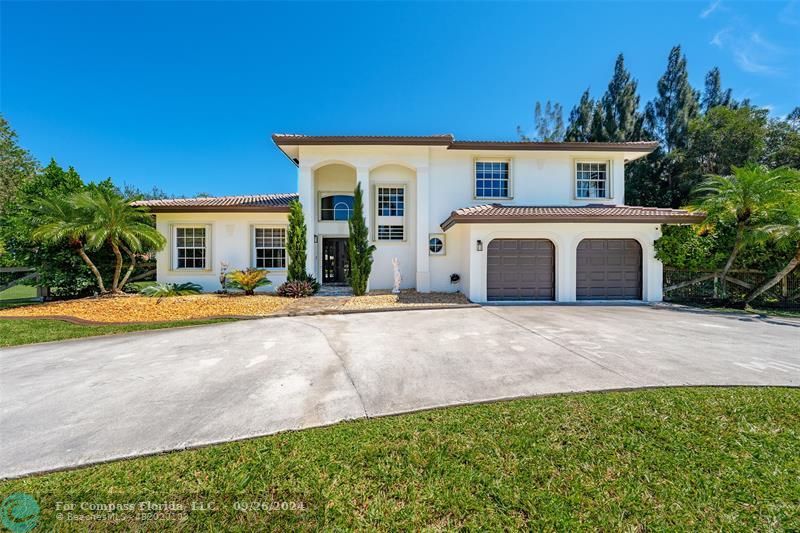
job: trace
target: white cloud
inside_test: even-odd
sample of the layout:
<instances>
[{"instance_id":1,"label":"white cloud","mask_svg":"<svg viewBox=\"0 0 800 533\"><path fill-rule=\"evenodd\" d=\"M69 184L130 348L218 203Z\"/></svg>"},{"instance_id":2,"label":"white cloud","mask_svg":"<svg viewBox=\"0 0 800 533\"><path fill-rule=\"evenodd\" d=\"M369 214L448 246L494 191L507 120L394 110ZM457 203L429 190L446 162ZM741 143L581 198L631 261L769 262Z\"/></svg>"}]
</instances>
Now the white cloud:
<instances>
[{"instance_id":1,"label":"white cloud","mask_svg":"<svg viewBox=\"0 0 800 533\"><path fill-rule=\"evenodd\" d=\"M718 31L714 36L710 42L710 44L714 45L722 49L724 46L723 40L727 38L727 34L728 34L731 28L725 28Z\"/></svg>"},{"instance_id":2,"label":"white cloud","mask_svg":"<svg viewBox=\"0 0 800 533\"><path fill-rule=\"evenodd\" d=\"M700 13L700 18L706 18L718 9L720 5L722 0L713 0L709 6Z\"/></svg>"},{"instance_id":3,"label":"white cloud","mask_svg":"<svg viewBox=\"0 0 800 533\"><path fill-rule=\"evenodd\" d=\"M758 32L745 32L735 28L729 27L718 30L711 40L710 44L724 50L730 51L736 64L745 72L767 75L777 75L786 72L780 65L782 57L786 54L786 50L780 46L770 41Z\"/></svg>"}]
</instances>

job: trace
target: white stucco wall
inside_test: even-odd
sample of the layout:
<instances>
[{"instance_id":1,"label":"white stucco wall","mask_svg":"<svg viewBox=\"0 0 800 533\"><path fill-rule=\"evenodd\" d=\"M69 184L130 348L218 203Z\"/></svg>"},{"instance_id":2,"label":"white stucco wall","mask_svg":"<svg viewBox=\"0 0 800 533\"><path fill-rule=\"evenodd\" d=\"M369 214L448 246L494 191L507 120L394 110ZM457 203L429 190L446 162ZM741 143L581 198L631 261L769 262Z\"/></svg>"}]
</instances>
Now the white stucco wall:
<instances>
[{"instance_id":1,"label":"white stucco wall","mask_svg":"<svg viewBox=\"0 0 800 533\"><path fill-rule=\"evenodd\" d=\"M457 226L446 232L446 255L429 255L427 247L429 234L442 233L440 225L454 209L490 203L514 205L585 205L589 203L622 204L624 197L624 153L597 152L462 150L447 150L442 147L412 146L301 146L299 152L298 187L308 220L315 220L309 227L309 248L315 251L309 255L309 269L320 278L321 236L347 236L346 223L318 221L319 193L352 190L357 182L370 185L365 195L370 210L367 220L376 250L370 289L386 289L392 286L392 256L400 259L403 287L438 291L469 290L468 278L474 282L481 277L470 271L470 229ZM406 185L406 240L401 243L376 241L374 232L375 186L379 183ZM499 200L474 198L474 163L476 159L509 159L511 164L511 198ZM611 161L611 197L607 199L575 199L574 166L576 160L593 161ZM450 275L454 273L462 276L459 285L450 284Z\"/></svg>"},{"instance_id":2,"label":"white stucco wall","mask_svg":"<svg viewBox=\"0 0 800 533\"><path fill-rule=\"evenodd\" d=\"M347 222L319 221L320 193L350 193L359 182L363 189L372 242L376 247L369 289L388 289L393 285L392 258L399 258L404 288L440 291L461 291L477 302L486 302L486 251L493 238L550 238L556 246L556 301L575 302L575 254L578 243L584 238L632 238L639 241L643 250L643 298L648 301L661 300L661 264L654 258L653 243L661 234L657 224L604 223L600 224L457 224L444 233L439 225L456 209L490 203L513 205L564 206L604 203L622 205L624 197L624 160L636 154L600 152L457 150L426 146L299 146L298 189L306 218L308 238L307 270L321 280L321 250L324 237L348 237ZM194 281L210 291L218 289L219 261L228 261L233 269L251 265L251 227L255 224L286 224L287 215L275 213L164 213L158 215L158 228L172 239L170 224L185 222L211 224L211 269L205 272L175 271L170 268L170 250L158 256L158 278L162 281ZM380 184L405 186L405 241L376 241L376 186ZM474 198L474 163L476 159L508 159L511 164L511 198L491 200ZM611 161L611 197L607 199L575 199L575 161ZM429 255L428 235L445 233L445 255ZM269 275L275 287L285 279L283 270ZM462 279L456 285L450 282L451 274L458 274ZM485 244L481 253L475 249L479 238Z\"/></svg>"},{"instance_id":3,"label":"white stucco wall","mask_svg":"<svg viewBox=\"0 0 800 533\"><path fill-rule=\"evenodd\" d=\"M157 213L156 218L156 227L167 239L167 245L163 251L157 254L157 281L170 283L191 282L201 285L206 293L221 289L219 281L220 265L222 261L229 263L229 271L242 269L253 266L252 249L252 226L288 227L288 218L286 213L219 213L210 212L206 213ZM208 269L203 271L174 269L172 264L174 240L173 226L182 224L200 224L210 226L209 258L207 262ZM259 291L270 292L286 280L286 270L271 270L268 276L273 285L260 288Z\"/></svg>"},{"instance_id":4,"label":"white stucco wall","mask_svg":"<svg viewBox=\"0 0 800 533\"><path fill-rule=\"evenodd\" d=\"M375 217L376 203L376 187L381 186L405 186L405 240L401 241L376 240L377 225L373 224L371 231L372 238L376 248L370 281L370 289L389 289L393 287L394 279L392 261L394 257L398 257L402 279L401 288L414 288L416 284L416 219L417 209L416 178L415 171L403 166L391 164L380 166L369 171L370 184L372 188L371 203L372 216Z\"/></svg>"},{"instance_id":5,"label":"white stucco wall","mask_svg":"<svg viewBox=\"0 0 800 533\"><path fill-rule=\"evenodd\" d=\"M551 240L555 247L555 268L556 302L576 302L576 270L577 246L583 239L592 238L636 239L642 247L642 297L643 301L656 302L662 300L663 271L661 262L655 258L654 241L661 236L660 225L654 224L599 223L552 223L548 224L468 224L468 249L470 268L470 278L464 292L472 301L482 303L487 301L486 271L488 244L495 238L539 238ZM477 239L483 242L483 251L477 251Z\"/></svg>"}]
</instances>

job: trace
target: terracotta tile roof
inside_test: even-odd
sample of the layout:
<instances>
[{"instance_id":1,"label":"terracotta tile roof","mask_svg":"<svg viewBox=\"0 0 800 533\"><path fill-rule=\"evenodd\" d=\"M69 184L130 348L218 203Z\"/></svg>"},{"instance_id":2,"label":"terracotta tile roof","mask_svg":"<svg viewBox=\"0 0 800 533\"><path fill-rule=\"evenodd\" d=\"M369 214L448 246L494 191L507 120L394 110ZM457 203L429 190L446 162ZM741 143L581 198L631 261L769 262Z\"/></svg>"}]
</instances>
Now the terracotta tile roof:
<instances>
[{"instance_id":1,"label":"terracotta tile roof","mask_svg":"<svg viewBox=\"0 0 800 533\"><path fill-rule=\"evenodd\" d=\"M132 205L149 207L152 212L218 211L256 211L289 212L289 203L293 200L298 199L298 195L294 193L283 193L279 194L246 195L233 196L147 200L133 202Z\"/></svg>"},{"instance_id":2,"label":"terracotta tile roof","mask_svg":"<svg viewBox=\"0 0 800 533\"><path fill-rule=\"evenodd\" d=\"M608 142L542 142L520 141L454 141L447 149L494 150L559 151L598 151L650 153L658 147L658 143L654 141Z\"/></svg>"},{"instance_id":3,"label":"terracotta tile roof","mask_svg":"<svg viewBox=\"0 0 800 533\"><path fill-rule=\"evenodd\" d=\"M271 135L273 140L277 145L440 145L449 146L453 141L454 137L450 134L445 134L422 136L391 136L369 135L337 135L323 136L296 134L276 134Z\"/></svg>"},{"instance_id":4,"label":"terracotta tile roof","mask_svg":"<svg viewBox=\"0 0 800 533\"><path fill-rule=\"evenodd\" d=\"M444 231L458 223L499 223L588 222L632 222L655 223L694 223L702 221L706 216L702 213L693 213L683 210L664 208L596 204L583 206L513 206L498 204L489 204L462 208L454 211L441 225Z\"/></svg>"},{"instance_id":5,"label":"terracotta tile roof","mask_svg":"<svg viewBox=\"0 0 800 533\"><path fill-rule=\"evenodd\" d=\"M550 142L471 140L457 141L452 134L445 134L422 136L390 136L368 135L333 135L325 136L297 134L281 134L277 133L272 135L272 139L278 146L309 145L434 145L445 146L449 149L479 149L494 150L498 149L517 150L540 150L563 151L567 150L584 151L620 151L643 152L648 153L656 149L659 143L652 141L618 142Z\"/></svg>"}]
</instances>

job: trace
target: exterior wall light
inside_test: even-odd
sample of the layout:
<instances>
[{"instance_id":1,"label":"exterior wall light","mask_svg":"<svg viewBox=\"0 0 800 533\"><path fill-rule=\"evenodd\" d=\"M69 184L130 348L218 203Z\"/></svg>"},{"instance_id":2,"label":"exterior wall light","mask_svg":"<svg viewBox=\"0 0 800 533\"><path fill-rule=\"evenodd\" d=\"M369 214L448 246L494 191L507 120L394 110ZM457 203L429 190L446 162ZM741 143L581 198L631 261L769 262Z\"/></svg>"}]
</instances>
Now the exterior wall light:
<instances>
[{"instance_id":1,"label":"exterior wall light","mask_svg":"<svg viewBox=\"0 0 800 533\"><path fill-rule=\"evenodd\" d=\"M314 243L317 244L318 242L318 235L314 235Z\"/></svg>"},{"instance_id":2,"label":"exterior wall light","mask_svg":"<svg viewBox=\"0 0 800 533\"><path fill-rule=\"evenodd\" d=\"M481 240L477 240L476 244L476 248L478 252L483 251L483 244Z\"/></svg>"}]
</instances>

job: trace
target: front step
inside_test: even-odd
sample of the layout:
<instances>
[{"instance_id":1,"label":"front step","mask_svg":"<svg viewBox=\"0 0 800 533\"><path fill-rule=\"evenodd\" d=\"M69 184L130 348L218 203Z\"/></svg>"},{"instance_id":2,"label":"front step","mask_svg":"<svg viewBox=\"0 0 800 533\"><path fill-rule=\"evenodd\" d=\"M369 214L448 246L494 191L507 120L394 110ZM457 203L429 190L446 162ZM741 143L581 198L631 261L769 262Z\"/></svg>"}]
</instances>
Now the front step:
<instances>
[{"instance_id":1,"label":"front step","mask_svg":"<svg viewBox=\"0 0 800 533\"><path fill-rule=\"evenodd\" d=\"M319 296L352 296L352 288L348 286L344 285L337 285L323 284L320 289L316 295Z\"/></svg>"}]
</instances>

